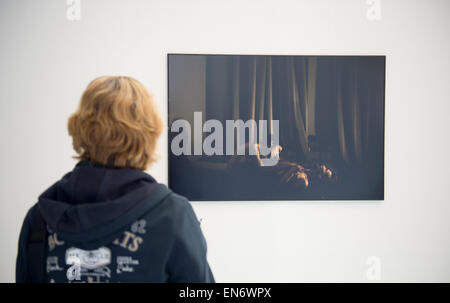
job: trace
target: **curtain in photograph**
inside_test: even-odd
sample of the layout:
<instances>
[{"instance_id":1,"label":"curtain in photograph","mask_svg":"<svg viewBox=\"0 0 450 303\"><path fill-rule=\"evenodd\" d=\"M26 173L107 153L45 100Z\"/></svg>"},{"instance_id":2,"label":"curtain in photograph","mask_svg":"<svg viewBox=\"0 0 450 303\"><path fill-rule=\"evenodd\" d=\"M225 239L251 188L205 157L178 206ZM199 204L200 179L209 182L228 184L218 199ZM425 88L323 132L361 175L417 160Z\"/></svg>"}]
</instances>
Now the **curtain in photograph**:
<instances>
[{"instance_id":1,"label":"curtain in photograph","mask_svg":"<svg viewBox=\"0 0 450 303\"><path fill-rule=\"evenodd\" d=\"M337 124L339 148L340 153L344 161L348 163L360 163L372 155L378 153L383 153L383 122L384 102L383 98L384 86L384 64L380 64L380 58L337 58L335 72L336 85L337 119Z\"/></svg>"},{"instance_id":2,"label":"curtain in photograph","mask_svg":"<svg viewBox=\"0 0 450 303\"><path fill-rule=\"evenodd\" d=\"M368 156L378 153L383 153L384 73L384 57L362 57L266 56L207 56L206 65L206 119L218 119L225 125L226 120L267 120L269 128L273 119L280 120L280 143L283 147L283 154L299 161L307 160L310 153L310 137L319 143L317 151L330 151L337 153L344 162L351 163L363 162Z\"/></svg>"},{"instance_id":3,"label":"curtain in photograph","mask_svg":"<svg viewBox=\"0 0 450 303\"><path fill-rule=\"evenodd\" d=\"M295 69L293 58L289 58L288 63L289 67L287 71L289 73L288 78L290 80L288 83L288 88L290 92L289 96L292 103L292 112L294 116L295 120L295 126L297 130L298 134L298 138L302 150L305 155L309 152L308 141L307 125L308 117L308 109L307 96L306 89L303 89L303 98L300 102L299 91L297 85ZM303 103L304 112L302 112L302 105ZM305 85L307 80L304 80Z\"/></svg>"},{"instance_id":4,"label":"curtain in photograph","mask_svg":"<svg viewBox=\"0 0 450 303\"><path fill-rule=\"evenodd\" d=\"M234 120L241 119L245 121L249 119L255 120L257 124L259 120L267 120L268 130L268 134L273 135L273 130L272 125L273 113L272 104L273 104L272 75L272 66L271 57L261 56L252 56L241 58L237 56L233 58L233 73L232 98L232 115ZM255 133L252 128L249 134L251 136ZM250 138L248 139L258 141L258 138ZM255 125L259 128L259 124Z\"/></svg>"}]
</instances>

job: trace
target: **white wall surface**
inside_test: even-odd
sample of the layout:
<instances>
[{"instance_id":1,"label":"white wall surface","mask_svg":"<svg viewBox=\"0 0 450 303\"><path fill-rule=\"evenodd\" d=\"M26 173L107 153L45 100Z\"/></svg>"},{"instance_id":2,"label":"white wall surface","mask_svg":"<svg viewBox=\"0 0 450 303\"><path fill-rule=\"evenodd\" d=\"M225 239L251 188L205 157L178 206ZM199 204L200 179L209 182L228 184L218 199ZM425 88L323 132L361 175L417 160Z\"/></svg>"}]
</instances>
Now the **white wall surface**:
<instances>
[{"instance_id":1,"label":"white wall surface","mask_svg":"<svg viewBox=\"0 0 450 303\"><path fill-rule=\"evenodd\" d=\"M69 21L66 17L67 3L63 0L1 0L0 5L0 236L0 282L13 282L18 235L24 215L40 193L73 167L71 140L66 131L67 118L75 110L82 92L90 80L104 74L123 74L136 77L153 93L166 120L167 111L167 53L279 54L298 55L358 55L375 54L387 56L386 88L385 201L317 202L299 201L194 203L195 212L203 221L202 226L209 245L209 260L217 281L222 282L363 282L367 281L367 257L376 256L381 263L381 282L450 281L450 238L449 159L450 1L381 0L381 20L372 21L367 18L367 0L263 1L179 1L81 0L81 20ZM160 160L149 172L160 182L167 183L167 134L160 141Z\"/></svg>"}]
</instances>

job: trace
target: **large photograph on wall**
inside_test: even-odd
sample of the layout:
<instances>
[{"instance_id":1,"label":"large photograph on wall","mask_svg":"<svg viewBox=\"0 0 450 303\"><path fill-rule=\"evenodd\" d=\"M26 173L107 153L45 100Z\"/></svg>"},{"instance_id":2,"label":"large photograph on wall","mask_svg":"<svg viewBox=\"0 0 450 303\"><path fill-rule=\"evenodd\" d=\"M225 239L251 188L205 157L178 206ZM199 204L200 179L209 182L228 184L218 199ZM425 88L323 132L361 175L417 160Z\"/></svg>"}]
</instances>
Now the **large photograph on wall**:
<instances>
[{"instance_id":1,"label":"large photograph on wall","mask_svg":"<svg viewBox=\"0 0 450 303\"><path fill-rule=\"evenodd\" d=\"M384 124L385 102L385 56L284 56L168 54L168 110L169 188L193 201L297 200L384 200Z\"/></svg>"}]
</instances>

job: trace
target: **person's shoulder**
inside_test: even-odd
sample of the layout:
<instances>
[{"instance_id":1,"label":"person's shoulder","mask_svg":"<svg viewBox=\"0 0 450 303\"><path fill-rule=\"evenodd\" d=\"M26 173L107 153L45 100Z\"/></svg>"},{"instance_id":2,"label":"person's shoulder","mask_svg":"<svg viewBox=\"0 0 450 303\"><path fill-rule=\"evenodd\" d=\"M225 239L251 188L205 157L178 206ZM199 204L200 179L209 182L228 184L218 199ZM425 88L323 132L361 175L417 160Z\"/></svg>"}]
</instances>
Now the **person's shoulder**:
<instances>
[{"instance_id":1,"label":"person's shoulder","mask_svg":"<svg viewBox=\"0 0 450 303\"><path fill-rule=\"evenodd\" d=\"M20 233L21 241L28 235L36 224L36 216L37 218L36 212L39 211L39 207L37 203L35 203L29 208L24 217L22 223L21 231Z\"/></svg>"},{"instance_id":2,"label":"person's shoulder","mask_svg":"<svg viewBox=\"0 0 450 303\"><path fill-rule=\"evenodd\" d=\"M33 225L34 221L36 217L37 213L38 212L40 211L38 203L36 202L29 208L25 215L24 219L24 223L29 223L27 224Z\"/></svg>"},{"instance_id":3,"label":"person's shoulder","mask_svg":"<svg viewBox=\"0 0 450 303\"><path fill-rule=\"evenodd\" d=\"M171 199L176 206L181 207L185 207L190 205L190 204L189 200L185 197L172 191L171 191L169 195L169 199Z\"/></svg>"},{"instance_id":4,"label":"person's shoulder","mask_svg":"<svg viewBox=\"0 0 450 303\"><path fill-rule=\"evenodd\" d=\"M198 222L192 206L190 201L185 197L170 190L170 193L166 197L161 205L162 206L160 209L161 214L165 214L168 216L163 216L170 220L176 226L182 225L186 220L191 221Z\"/></svg>"},{"instance_id":5,"label":"person's shoulder","mask_svg":"<svg viewBox=\"0 0 450 303\"><path fill-rule=\"evenodd\" d=\"M172 191L171 191L169 195L167 197L165 203L167 207L170 207L174 215L179 215L192 210L192 206L189 200L185 197Z\"/></svg>"}]
</instances>

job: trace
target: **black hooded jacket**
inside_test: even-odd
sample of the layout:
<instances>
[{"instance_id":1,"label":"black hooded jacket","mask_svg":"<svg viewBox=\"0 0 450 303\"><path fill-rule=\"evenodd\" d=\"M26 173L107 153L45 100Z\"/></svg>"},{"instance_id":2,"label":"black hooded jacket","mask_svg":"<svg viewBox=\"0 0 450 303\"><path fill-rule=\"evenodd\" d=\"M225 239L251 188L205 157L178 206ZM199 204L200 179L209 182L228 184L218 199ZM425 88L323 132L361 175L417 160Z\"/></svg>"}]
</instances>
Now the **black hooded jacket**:
<instances>
[{"instance_id":1,"label":"black hooded jacket","mask_svg":"<svg viewBox=\"0 0 450 303\"><path fill-rule=\"evenodd\" d=\"M30 209L23 223L19 241L19 247L16 265L16 282L30 282L27 248L28 238L31 233L33 208L38 208L47 226L48 234L45 262L45 282L215 282L206 258L206 242L201 231L199 223L187 199L170 191L165 185L157 183L151 176L139 170L107 167L88 161L81 161L67 174L43 193L36 204Z\"/></svg>"}]
</instances>

